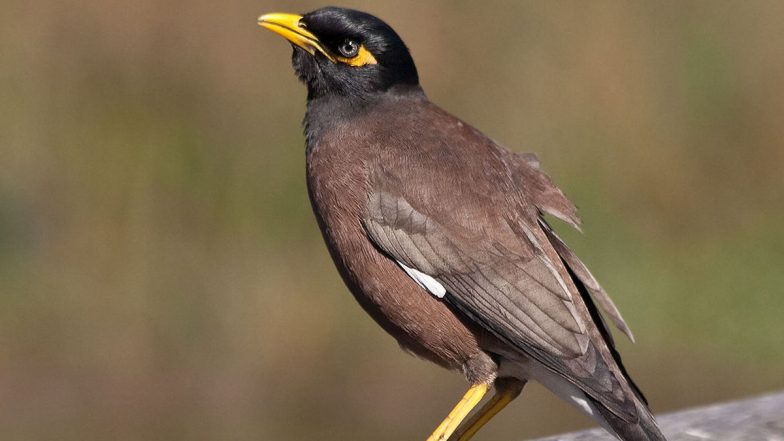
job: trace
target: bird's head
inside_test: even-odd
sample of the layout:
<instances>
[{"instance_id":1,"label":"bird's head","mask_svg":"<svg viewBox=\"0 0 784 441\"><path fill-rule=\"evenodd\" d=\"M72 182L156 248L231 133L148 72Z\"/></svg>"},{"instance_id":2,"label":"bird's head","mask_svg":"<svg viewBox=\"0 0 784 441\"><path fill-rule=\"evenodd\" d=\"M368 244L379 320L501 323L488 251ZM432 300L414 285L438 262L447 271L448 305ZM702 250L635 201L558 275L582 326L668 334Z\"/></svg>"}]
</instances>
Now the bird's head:
<instances>
[{"instance_id":1,"label":"bird's head","mask_svg":"<svg viewBox=\"0 0 784 441\"><path fill-rule=\"evenodd\" d=\"M292 60L294 69L301 80L307 84L309 99L330 95L338 95L363 98L395 88L402 91L418 87L418 77L415 65L405 44L390 26L381 20L369 14L355 10L333 7L326 7L302 15L279 13L266 14L259 17L258 24L282 36L291 42L294 49Z\"/></svg>"}]
</instances>

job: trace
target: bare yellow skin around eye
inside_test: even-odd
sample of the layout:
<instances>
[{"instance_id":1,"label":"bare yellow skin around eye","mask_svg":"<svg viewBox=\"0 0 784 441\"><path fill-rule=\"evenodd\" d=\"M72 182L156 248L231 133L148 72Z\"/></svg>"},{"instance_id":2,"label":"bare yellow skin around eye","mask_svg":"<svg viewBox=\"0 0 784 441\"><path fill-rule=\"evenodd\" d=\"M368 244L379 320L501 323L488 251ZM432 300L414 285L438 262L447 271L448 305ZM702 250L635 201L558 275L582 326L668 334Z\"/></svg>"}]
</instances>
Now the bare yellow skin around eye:
<instances>
[{"instance_id":1,"label":"bare yellow skin around eye","mask_svg":"<svg viewBox=\"0 0 784 441\"><path fill-rule=\"evenodd\" d=\"M359 49L357 55L352 58L347 58L339 56L333 57L340 62L349 65L353 67L359 67L371 64L377 64L377 61L370 51L367 50L363 44Z\"/></svg>"}]
</instances>

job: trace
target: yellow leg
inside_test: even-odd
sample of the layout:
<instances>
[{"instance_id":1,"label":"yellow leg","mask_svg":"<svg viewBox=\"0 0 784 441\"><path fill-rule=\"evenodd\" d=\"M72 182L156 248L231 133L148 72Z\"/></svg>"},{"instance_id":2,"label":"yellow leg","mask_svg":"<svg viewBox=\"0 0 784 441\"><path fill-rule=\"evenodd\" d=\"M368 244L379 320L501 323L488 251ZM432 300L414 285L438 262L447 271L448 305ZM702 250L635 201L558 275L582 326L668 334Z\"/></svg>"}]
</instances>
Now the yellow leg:
<instances>
[{"instance_id":1,"label":"yellow leg","mask_svg":"<svg viewBox=\"0 0 784 441\"><path fill-rule=\"evenodd\" d=\"M526 382L513 378L499 378L495 383L496 393L483 407L472 416L459 431L454 434L457 441L468 441L486 424L507 405L518 396Z\"/></svg>"},{"instance_id":2,"label":"yellow leg","mask_svg":"<svg viewBox=\"0 0 784 441\"><path fill-rule=\"evenodd\" d=\"M488 384L481 383L472 386L466 393L460 401L430 436L426 441L446 441L462 421L481 400L484 396L489 388Z\"/></svg>"}]
</instances>

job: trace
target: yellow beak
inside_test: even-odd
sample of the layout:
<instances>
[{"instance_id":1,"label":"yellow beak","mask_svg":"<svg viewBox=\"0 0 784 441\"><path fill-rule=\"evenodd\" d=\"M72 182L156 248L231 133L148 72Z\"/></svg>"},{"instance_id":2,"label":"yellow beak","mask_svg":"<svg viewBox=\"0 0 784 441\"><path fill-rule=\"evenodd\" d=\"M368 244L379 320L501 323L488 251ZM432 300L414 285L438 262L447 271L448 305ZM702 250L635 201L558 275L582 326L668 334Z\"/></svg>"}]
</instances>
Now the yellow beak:
<instances>
[{"instance_id":1,"label":"yellow beak","mask_svg":"<svg viewBox=\"0 0 784 441\"><path fill-rule=\"evenodd\" d=\"M282 36L297 46L305 50L313 56L316 50L322 54L331 61L336 62L335 58L324 49L317 37L306 29L301 23L302 16L294 14L282 13L270 13L262 15L258 19L258 24Z\"/></svg>"}]
</instances>

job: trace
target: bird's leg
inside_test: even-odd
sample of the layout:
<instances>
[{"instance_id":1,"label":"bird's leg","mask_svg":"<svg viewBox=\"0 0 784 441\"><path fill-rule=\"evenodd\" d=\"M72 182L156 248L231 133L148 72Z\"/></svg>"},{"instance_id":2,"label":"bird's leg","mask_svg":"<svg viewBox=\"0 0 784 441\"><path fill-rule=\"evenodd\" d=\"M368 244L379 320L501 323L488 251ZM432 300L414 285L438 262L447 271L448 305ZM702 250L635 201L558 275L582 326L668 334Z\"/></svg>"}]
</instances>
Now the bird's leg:
<instances>
[{"instance_id":1,"label":"bird's leg","mask_svg":"<svg viewBox=\"0 0 784 441\"><path fill-rule=\"evenodd\" d=\"M480 409L455 433L453 438L458 441L468 441L486 424L507 405L516 398L518 397L527 381L515 378L507 377L496 379L494 385L496 392L492 398Z\"/></svg>"},{"instance_id":2,"label":"bird's leg","mask_svg":"<svg viewBox=\"0 0 784 441\"><path fill-rule=\"evenodd\" d=\"M478 403L479 403L489 389L489 385L485 383L472 385L460 401L429 437L426 441L446 441L458 426Z\"/></svg>"}]
</instances>

